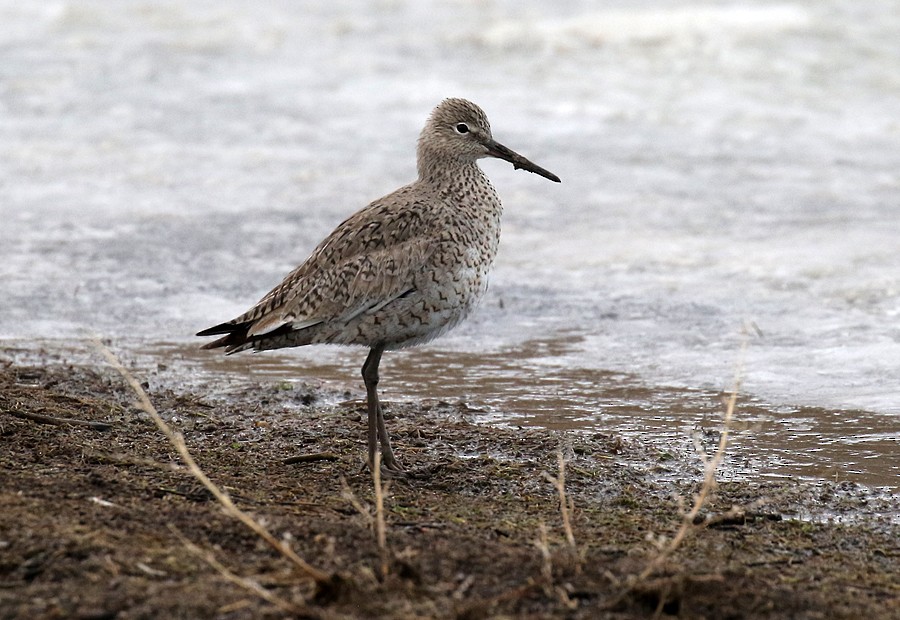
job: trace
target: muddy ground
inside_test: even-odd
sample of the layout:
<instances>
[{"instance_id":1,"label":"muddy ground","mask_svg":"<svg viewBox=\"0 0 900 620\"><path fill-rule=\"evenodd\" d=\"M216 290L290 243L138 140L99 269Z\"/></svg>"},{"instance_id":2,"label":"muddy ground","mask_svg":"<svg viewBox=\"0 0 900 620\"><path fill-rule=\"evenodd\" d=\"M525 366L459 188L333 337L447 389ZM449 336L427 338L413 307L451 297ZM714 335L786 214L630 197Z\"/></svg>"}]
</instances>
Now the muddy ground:
<instances>
[{"instance_id":1,"label":"muddy ground","mask_svg":"<svg viewBox=\"0 0 900 620\"><path fill-rule=\"evenodd\" d=\"M691 450L659 450L609 434L564 436L540 429L508 429L474 423L475 413L463 402L387 403L388 426L409 478L390 481L385 499L386 551L380 552L372 523L373 483L362 465L365 437L364 402L339 398L300 384L265 383L225 389L215 383L187 390L162 386L137 371L158 411L183 435L198 464L246 510L327 577L316 584L224 510L181 464L175 450L141 409L121 375L104 364L73 366L48 359L45 364L0 363L0 618L256 618L300 616L328 618L481 618L494 617L627 618L900 618L900 532L892 499L850 483L723 480L701 514L704 521L650 577L634 579L658 555L660 538L673 536L703 474ZM573 505L574 552L565 539L557 491L544 474L557 474L557 453L562 447L569 457L565 489ZM256 583L296 611L288 612L228 579L184 542L187 538L229 570ZM38 416L104 423L93 426L47 424ZM324 460L285 463L287 457L317 454ZM546 545L536 544L545 526Z\"/></svg>"}]
</instances>

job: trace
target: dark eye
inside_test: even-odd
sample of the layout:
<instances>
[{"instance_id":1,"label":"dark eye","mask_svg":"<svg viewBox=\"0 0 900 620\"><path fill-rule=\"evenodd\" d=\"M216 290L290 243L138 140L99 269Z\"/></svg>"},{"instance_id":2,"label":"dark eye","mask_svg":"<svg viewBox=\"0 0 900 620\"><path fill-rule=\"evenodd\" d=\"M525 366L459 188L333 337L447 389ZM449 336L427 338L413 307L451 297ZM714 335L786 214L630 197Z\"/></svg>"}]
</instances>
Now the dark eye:
<instances>
[{"instance_id":1,"label":"dark eye","mask_svg":"<svg viewBox=\"0 0 900 620\"><path fill-rule=\"evenodd\" d=\"M455 126L456 131L461 134L464 134L469 132L469 127L464 123L460 123Z\"/></svg>"}]
</instances>

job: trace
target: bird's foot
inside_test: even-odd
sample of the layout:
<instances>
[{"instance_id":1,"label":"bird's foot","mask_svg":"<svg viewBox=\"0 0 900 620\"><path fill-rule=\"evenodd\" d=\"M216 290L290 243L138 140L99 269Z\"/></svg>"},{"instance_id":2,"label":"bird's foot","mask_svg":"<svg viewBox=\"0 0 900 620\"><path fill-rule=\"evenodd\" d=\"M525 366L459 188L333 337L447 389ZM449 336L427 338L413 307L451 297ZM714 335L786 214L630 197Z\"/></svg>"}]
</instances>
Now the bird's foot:
<instances>
[{"instance_id":1,"label":"bird's foot","mask_svg":"<svg viewBox=\"0 0 900 620\"><path fill-rule=\"evenodd\" d=\"M407 477L407 473L396 460L392 459L389 461L385 461L380 464L379 471L382 479L401 479ZM374 472L374 467L369 466L369 470Z\"/></svg>"},{"instance_id":2,"label":"bird's foot","mask_svg":"<svg viewBox=\"0 0 900 620\"><path fill-rule=\"evenodd\" d=\"M379 472L382 479L400 479L407 478L408 474L395 458L392 457L388 459L383 456L379 468ZM360 473L366 470L370 472L374 472L374 466L372 461L363 464L360 469Z\"/></svg>"},{"instance_id":3,"label":"bird's foot","mask_svg":"<svg viewBox=\"0 0 900 620\"><path fill-rule=\"evenodd\" d=\"M386 463L382 464L380 473L382 478L389 479L403 479L408 477L408 473L400 466L398 462L394 460L390 463Z\"/></svg>"}]
</instances>

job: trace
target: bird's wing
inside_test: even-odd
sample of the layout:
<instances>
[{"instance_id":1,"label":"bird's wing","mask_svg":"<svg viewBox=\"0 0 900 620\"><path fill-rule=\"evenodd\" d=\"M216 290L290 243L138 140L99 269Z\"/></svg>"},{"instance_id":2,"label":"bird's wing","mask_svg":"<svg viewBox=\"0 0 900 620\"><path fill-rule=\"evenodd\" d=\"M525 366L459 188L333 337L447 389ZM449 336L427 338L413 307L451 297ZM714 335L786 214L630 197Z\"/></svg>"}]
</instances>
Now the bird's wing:
<instances>
[{"instance_id":1,"label":"bird's wing","mask_svg":"<svg viewBox=\"0 0 900 620\"><path fill-rule=\"evenodd\" d=\"M423 233L425 225L421 215L422 208L405 187L371 204L344 221L314 250L313 254L247 312L228 323L249 325L248 337L260 336L290 324L294 330L329 321L346 322L362 313L387 304L412 290L417 275L434 249L434 241Z\"/></svg>"},{"instance_id":2,"label":"bird's wing","mask_svg":"<svg viewBox=\"0 0 900 620\"><path fill-rule=\"evenodd\" d=\"M295 281L284 301L254 321L248 332L249 337L259 336L289 324L296 330L326 322L346 323L363 313L380 309L395 299L410 294L415 288L415 281L431 251L429 240L420 238L410 240L386 249L363 253L311 273Z\"/></svg>"}]
</instances>

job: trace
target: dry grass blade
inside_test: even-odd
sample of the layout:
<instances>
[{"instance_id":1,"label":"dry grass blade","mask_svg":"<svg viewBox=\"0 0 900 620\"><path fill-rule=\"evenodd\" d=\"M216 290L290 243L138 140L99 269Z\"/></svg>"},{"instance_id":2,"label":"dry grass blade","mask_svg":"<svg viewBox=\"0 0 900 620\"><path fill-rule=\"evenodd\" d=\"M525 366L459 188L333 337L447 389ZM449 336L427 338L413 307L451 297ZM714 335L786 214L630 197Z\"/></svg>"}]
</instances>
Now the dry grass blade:
<instances>
[{"instance_id":1,"label":"dry grass blade","mask_svg":"<svg viewBox=\"0 0 900 620\"><path fill-rule=\"evenodd\" d=\"M373 476L376 510L375 515L376 537L382 563L382 575L386 576L388 572L388 567L386 537L386 529L384 511L384 491L381 481L381 472L382 454L378 450L374 461Z\"/></svg>"},{"instance_id":2,"label":"dry grass blade","mask_svg":"<svg viewBox=\"0 0 900 620\"><path fill-rule=\"evenodd\" d=\"M358 499L349 486L345 478L341 477L342 497L351 504L351 505L363 518L369 528L374 529L374 519L369 508Z\"/></svg>"},{"instance_id":3,"label":"dry grass blade","mask_svg":"<svg viewBox=\"0 0 900 620\"><path fill-rule=\"evenodd\" d=\"M547 528L545 523L541 521L538 528L538 536L533 542L534 546L538 549L541 555L541 574L545 588L551 588L553 579L552 554L549 545Z\"/></svg>"},{"instance_id":4,"label":"dry grass blade","mask_svg":"<svg viewBox=\"0 0 900 620\"><path fill-rule=\"evenodd\" d=\"M211 552L205 551L186 538L176 527L170 525L169 528L173 533L188 550L202 559L229 581L245 589L289 614L306 617L313 617L309 609L296 605L279 597L253 581L235 574L219 562Z\"/></svg>"},{"instance_id":5,"label":"dry grass blade","mask_svg":"<svg viewBox=\"0 0 900 620\"><path fill-rule=\"evenodd\" d=\"M538 536L533 542L534 546L538 549L541 555L541 586L546 596L556 598L565 606L570 609L577 608L578 603L570 598L564 587L554 584L553 569L553 555L549 545L548 532L545 522L541 521L538 528Z\"/></svg>"},{"instance_id":6,"label":"dry grass blade","mask_svg":"<svg viewBox=\"0 0 900 620\"><path fill-rule=\"evenodd\" d=\"M98 338L92 338L93 342L111 366L117 370L128 383L138 398L141 409L148 414L157 426L173 445L193 476L214 495L228 515L239 520L290 561L303 573L319 584L327 584L332 580L329 575L305 562L286 544L278 540L258 522L235 506L229 495L212 482L196 463L188 450L181 434L176 432L162 419L139 382L121 363L115 355Z\"/></svg>"},{"instance_id":7,"label":"dry grass blade","mask_svg":"<svg viewBox=\"0 0 900 620\"><path fill-rule=\"evenodd\" d=\"M88 428L99 431L106 431L112 429L113 425L109 423L94 421L57 417L12 409L4 412L15 417L26 419L43 424L62 426L79 426Z\"/></svg>"},{"instance_id":8,"label":"dry grass blade","mask_svg":"<svg viewBox=\"0 0 900 620\"><path fill-rule=\"evenodd\" d=\"M647 578L662 566L665 561L677 550L684 540L696 527L695 522L699 513L716 485L716 471L724 459L728 443L729 433L743 374L743 361L748 341L746 328L743 332L744 336L735 369L733 388L726 403L722 426L716 451L711 458L701 452L704 462L704 479L700 489L696 495L691 509L683 515L682 523L674 536L636 578L631 587Z\"/></svg>"},{"instance_id":9,"label":"dry grass blade","mask_svg":"<svg viewBox=\"0 0 900 620\"><path fill-rule=\"evenodd\" d=\"M286 465L324 461L336 461L340 458L337 454L325 452L316 453L297 455L283 459L282 463Z\"/></svg>"},{"instance_id":10,"label":"dry grass blade","mask_svg":"<svg viewBox=\"0 0 900 620\"><path fill-rule=\"evenodd\" d=\"M557 491L559 497L561 517L564 531L568 545L573 552L576 551L576 544L570 518L570 513L573 507L573 503L567 497L565 489L565 478L566 460L561 450L557 454L559 470L559 477L554 477L544 471L545 478L553 484Z\"/></svg>"}]
</instances>

